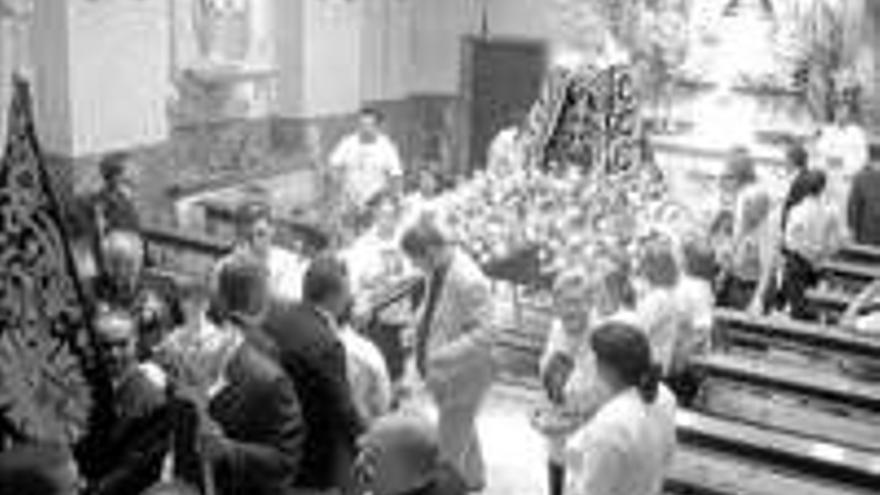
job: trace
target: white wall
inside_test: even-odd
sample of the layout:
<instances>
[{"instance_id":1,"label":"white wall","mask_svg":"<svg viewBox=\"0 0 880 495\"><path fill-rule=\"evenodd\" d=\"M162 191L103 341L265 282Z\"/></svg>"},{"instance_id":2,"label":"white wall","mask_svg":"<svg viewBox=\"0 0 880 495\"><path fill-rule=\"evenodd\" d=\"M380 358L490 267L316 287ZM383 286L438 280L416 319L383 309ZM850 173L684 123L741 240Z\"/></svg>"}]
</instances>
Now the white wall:
<instances>
[{"instance_id":1,"label":"white wall","mask_svg":"<svg viewBox=\"0 0 880 495\"><path fill-rule=\"evenodd\" d=\"M61 2L35 2L33 37L33 59L35 79L33 91L34 96L36 125L42 147L47 151L59 154L70 154L73 144L71 98L68 88L70 62L68 44L68 10Z\"/></svg>"},{"instance_id":2,"label":"white wall","mask_svg":"<svg viewBox=\"0 0 880 495\"><path fill-rule=\"evenodd\" d=\"M361 98L366 101L403 99L408 95L413 58L414 18L417 0L374 0L364 3L362 31L361 36Z\"/></svg>"},{"instance_id":3,"label":"white wall","mask_svg":"<svg viewBox=\"0 0 880 495\"><path fill-rule=\"evenodd\" d=\"M361 31L363 2L311 0L301 0L304 4L304 47L305 51L303 69L304 82L302 111L305 115L312 116L346 114L360 107L361 91L360 81L361 71Z\"/></svg>"},{"instance_id":4,"label":"white wall","mask_svg":"<svg viewBox=\"0 0 880 495\"><path fill-rule=\"evenodd\" d=\"M538 39L549 39L553 33L553 20L552 8L554 0L486 0L488 7L489 30L491 35L496 36L524 37Z\"/></svg>"},{"instance_id":5,"label":"white wall","mask_svg":"<svg viewBox=\"0 0 880 495\"><path fill-rule=\"evenodd\" d=\"M168 137L167 99L170 94L170 67L169 50L170 34L169 3L161 0L122 0L106 1L68 0L68 15L69 93L71 108L70 129L72 133L70 155L77 156L146 145L164 140Z\"/></svg>"}]
</instances>

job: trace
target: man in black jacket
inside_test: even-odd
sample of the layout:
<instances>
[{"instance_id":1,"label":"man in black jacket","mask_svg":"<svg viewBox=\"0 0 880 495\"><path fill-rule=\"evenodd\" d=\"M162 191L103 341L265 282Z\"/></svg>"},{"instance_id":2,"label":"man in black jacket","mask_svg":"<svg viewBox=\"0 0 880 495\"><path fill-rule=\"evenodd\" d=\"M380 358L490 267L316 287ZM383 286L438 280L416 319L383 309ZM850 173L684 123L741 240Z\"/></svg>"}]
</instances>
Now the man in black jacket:
<instances>
[{"instance_id":1,"label":"man in black jacket","mask_svg":"<svg viewBox=\"0 0 880 495\"><path fill-rule=\"evenodd\" d=\"M307 432L305 443L305 453L297 483L302 488L331 493L335 490L347 490L350 485L357 439L364 429L363 422L356 410L347 378L345 351L336 333L337 320L350 303L349 284L344 266L335 259L319 258L312 263L305 276L303 287L304 302L300 304L278 303L274 305L264 325L265 331L276 342L281 363L292 378L301 401Z\"/></svg>"}]
</instances>

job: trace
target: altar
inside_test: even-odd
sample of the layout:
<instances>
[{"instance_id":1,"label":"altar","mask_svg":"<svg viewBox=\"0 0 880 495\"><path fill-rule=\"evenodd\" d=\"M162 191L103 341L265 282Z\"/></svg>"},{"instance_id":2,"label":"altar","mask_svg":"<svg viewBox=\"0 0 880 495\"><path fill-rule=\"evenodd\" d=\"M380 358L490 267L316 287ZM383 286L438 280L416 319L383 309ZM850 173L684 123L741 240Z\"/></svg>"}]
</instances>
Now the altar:
<instances>
[{"instance_id":1,"label":"altar","mask_svg":"<svg viewBox=\"0 0 880 495\"><path fill-rule=\"evenodd\" d=\"M706 13L690 13L688 36L679 40L684 56L661 76L661 88L648 90L660 93L652 105L644 105L643 116L653 130L650 134L656 161L668 180L671 198L690 209L699 222L709 222L719 199L719 179L730 151L736 147L746 148L755 161L759 178L770 192L780 197L787 191L786 178L789 173L784 160L786 148L792 142L807 143L816 130L821 113L810 100L809 85L797 76L810 56L808 46L796 27L799 18L786 9L786 2L743 1Z\"/></svg>"}]
</instances>

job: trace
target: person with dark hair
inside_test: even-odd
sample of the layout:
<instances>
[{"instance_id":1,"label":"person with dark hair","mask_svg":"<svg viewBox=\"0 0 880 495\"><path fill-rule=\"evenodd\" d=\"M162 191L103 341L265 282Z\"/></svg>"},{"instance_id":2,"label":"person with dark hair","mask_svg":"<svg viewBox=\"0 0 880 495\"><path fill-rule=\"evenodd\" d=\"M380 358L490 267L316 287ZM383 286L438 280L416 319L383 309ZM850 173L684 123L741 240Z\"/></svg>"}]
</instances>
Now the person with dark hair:
<instances>
[{"instance_id":1,"label":"person with dark hair","mask_svg":"<svg viewBox=\"0 0 880 495\"><path fill-rule=\"evenodd\" d=\"M492 349L496 324L494 302L488 279L474 260L448 240L436 225L427 220L412 227L402 236L401 247L413 264L424 274L427 290L420 310L415 333L415 367L439 411L440 446L442 455L454 465L464 477L472 491L481 491L485 484L485 467L475 421L481 405L494 379L495 369Z\"/></svg>"},{"instance_id":2,"label":"person with dark hair","mask_svg":"<svg viewBox=\"0 0 880 495\"><path fill-rule=\"evenodd\" d=\"M306 427L305 452L297 479L297 486L318 491L345 489L351 485L351 469L356 453L356 440L364 430L364 422L357 410L348 378L345 348L339 338L338 325L351 303L350 288L345 266L334 257L325 256L314 259L305 275L303 286L303 302L299 304L277 301L272 306L263 328L276 344L281 364L294 381L301 400Z\"/></svg>"},{"instance_id":3,"label":"person with dark hair","mask_svg":"<svg viewBox=\"0 0 880 495\"><path fill-rule=\"evenodd\" d=\"M265 279L260 261L253 258L238 257L222 265L202 323L195 332L184 330L174 336L180 340L167 343L162 356L172 378L176 398L187 403L194 419L198 450L202 458L201 481L215 485L218 495L278 495L298 493L296 481L306 454L306 427L300 401L294 384L277 362L255 343L253 338L261 323L265 305Z\"/></svg>"},{"instance_id":4,"label":"person with dark hair","mask_svg":"<svg viewBox=\"0 0 880 495\"><path fill-rule=\"evenodd\" d=\"M127 153L119 152L110 154L103 158L99 164L100 173L103 181L103 187L92 197L92 206L95 217L95 223L101 235L113 230L127 230L136 232L140 231L141 224L138 212L134 202L133 195L126 174L127 165L132 159Z\"/></svg>"},{"instance_id":5,"label":"person with dark hair","mask_svg":"<svg viewBox=\"0 0 880 495\"><path fill-rule=\"evenodd\" d=\"M0 487L3 493L27 495L78 495L83 485L74 458L66 448L54 445L21 445L0 453Z\"/></svg>"},{"instance_id":6,"label":"person with dark hair","mask_svg":"<svg viewBox=\"0 0 880 495\"><path fill-rule=\"evenodd\" d=\"M575 434L568 444L566 457L569 476L566 493L598 495L622 494L633 495L660 495L663 481L672 462L676 445L675 416L677 407L674 396L660 381L660 370L653 362L650 344L642 331L632 326L616 322L608 322L593 331L590 341L595 357L596 373L610 397L587 424Z\"/></svg>"},{"instance_id":7,"label":"person with dark hair","mask_svg":"<svg viewBox=\"0 0 880 495\"><path fill-rule=\"evenodd\" d=\"M809 155L804 147L799 144L795 144L788 147L786 151L786 161L791 171L793 177L783 203L781 218L782 226L784 232L790 210L806 196L805 186L804 182L807 176L809 161Z\"/></svg>"},{"instance_id":8,"label":"person with dark hair","mask_svg":"<svg viewBox=\"0 0 880 495\"><path fill-rule=\"evenodd\" d=\"M239 206L236 212L236 241L233 252L218 262L218 269L230 258L242 255L259 259L267 270L269 292L272 297L297 302L301 299L302 280L308 265L308 260L298 254L274 244L275 232L271 209L268 204L258 201L248 201Z\"/></svg>"},{"instance_id":9,"label":"person with dark hair","mask_svg":"<svg viewBox=\"0 0 880 495\"><path fill-rule=\"evenodd\" d=\"M880 246L880 193L880 161L874 161L858 173L854 178L851 191L848 199L847 212L848 225L854 241L861 244Z\"/></svg>"},{"instance_id":10,"label":"person with dark hair","mask_svg":"<svg viewBox=\"0 0 880 495\"><path fill-rule=\"evenodd\" d=\"M358 130L342 139L330 156L329 162L342 194L341 200L345 203L347 220L357 235L365 225L373 202L378 195L388 192L397 195L401 192L402 185L403 169L397 148L391 140L382 130L382 114L375 109L367 108L360 111L358 122Z\"/></svg>"},{"instance_id":11,"label":"person with dark hair","mask_svg":"<svg viewBox=\"0 0 880 495\"><path fill-rule=\"evenodd\" d=\"M806 297L806 291L819 282L818 265L837 250L844 237L843 227L840 223L840 217L825 195L826 189L826 174L820 170L810 170L803 180L805 197L792 207L784 234L782 251L784 262L781 295L792 316L797 319L813 319L815 316Z\"/></svg>"},{"instance_id":12,"label":"person with dark hair","mask_svg":"<svg viewBox=\"0 0 880 495\"><path fill-rule=\"evenodd\" d=\"M359 441L360 452L355 466L358 482L356 494L391 495L466 495L468 491L465 482L452 466L441 458L438 433L435 427L426 419L411 413L394 413L378 420Z\"/></svg>"}]
</instances>

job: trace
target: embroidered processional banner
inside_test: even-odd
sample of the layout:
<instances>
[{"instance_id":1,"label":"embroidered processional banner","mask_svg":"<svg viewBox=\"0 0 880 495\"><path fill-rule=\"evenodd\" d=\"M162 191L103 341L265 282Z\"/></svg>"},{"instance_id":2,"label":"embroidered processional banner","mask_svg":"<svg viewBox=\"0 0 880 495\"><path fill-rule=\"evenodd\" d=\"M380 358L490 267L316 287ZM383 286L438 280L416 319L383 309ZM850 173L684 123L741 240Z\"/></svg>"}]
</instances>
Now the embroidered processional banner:
<instances>
[{"instance_id":1,"label":"embroidered processional banner","mask_svg":"<svg viewBox=\"0 0 880 495\"><path fill-rule=\"evenodd\" d=\"M528 164L546 169L549 165L576 166L587 171L601 171L608 175L627 171L640 161L640 133L638 100L633 72L629 66L616 65L600 69L584 68L573 71L561 68L551 71L537 102L533 106L527 122Z\"/></svg>"},{"instance_id":2,"label":"embroidered processional banner","mask_svg":"<svg viewBox=\"0 0 880 495\"><path fill-rule=\"evenodd\" d=\"M28 83L16 78L8 119L7 143L0 164L0 413L8 435L23 440L35 440L68 443L74 441L84 428L89 407L90 391L83 369L89 347L86 319L70 253L62 229L60 211L51 192L48 174L44 168L34 127Z\"/></svg>"}]
</instances>

